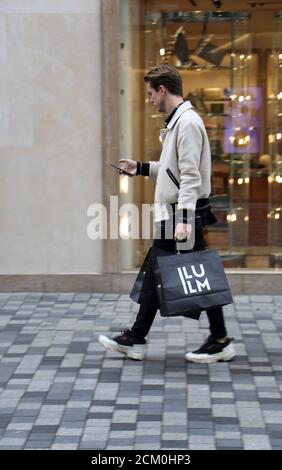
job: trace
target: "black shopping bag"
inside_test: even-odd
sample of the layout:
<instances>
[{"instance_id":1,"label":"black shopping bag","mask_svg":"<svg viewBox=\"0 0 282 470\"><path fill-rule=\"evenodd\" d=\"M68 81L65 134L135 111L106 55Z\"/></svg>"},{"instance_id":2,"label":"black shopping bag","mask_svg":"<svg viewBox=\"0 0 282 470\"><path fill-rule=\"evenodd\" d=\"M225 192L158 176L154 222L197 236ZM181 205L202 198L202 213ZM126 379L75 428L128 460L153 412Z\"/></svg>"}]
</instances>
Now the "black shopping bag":
<instances>
[{"instance_id":1,"label":"black shopping bag","mask_svg":"<svg viewBox=\"0 0 282 470\"><path fill-rule=\"evenodd\" d=\"M161 256L167 256L171 253L175 254L175 249L171 252L165 249L159 248L152 245L148 251L135 281L130 294L130 298L137 303L142 304L158 304L158 299L156 289L156 285L155 270L157 267L157 258Z\"/></svg>"},{"instance_id":2,"label":"black shopping bag","mask_svg":"<svg viewBox=\"0 0 282 470\"><path fill-rule=\"evenodd\" d=\"M157 263L158 267L155 273L157 284L157 293L159 301L160 314L167 317L171 316L182 315L194 318L198 318L201 311L223 306L233 302L227 279L225 274L223 265L219 255L215 250L204 250L200 251L192 251L188 253L157 257Z\"/></svg>"},{"instance_id":3,"label":"black shopping bag","mask_svg":"<svg viewBox=\"0 0 282 470\"><path fill-rule=\"evenodd\" d=\"M155 296L155 292L153 279L153 275L151 265L151 260L150 262L152 248L150 248L146 255L133 286L130 296L131 299L138 303L149 303L152 296Z\"/></svg>"}]
</instances>

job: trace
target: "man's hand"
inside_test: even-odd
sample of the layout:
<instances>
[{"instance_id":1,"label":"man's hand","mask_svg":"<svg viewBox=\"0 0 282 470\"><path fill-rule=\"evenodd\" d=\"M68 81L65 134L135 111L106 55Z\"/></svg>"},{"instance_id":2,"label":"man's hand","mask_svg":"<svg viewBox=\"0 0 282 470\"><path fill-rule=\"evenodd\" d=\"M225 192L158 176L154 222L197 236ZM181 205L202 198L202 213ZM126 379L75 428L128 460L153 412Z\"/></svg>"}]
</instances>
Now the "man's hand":
<instances>
[{"instance_id":1,"label":"man's hand","mask_svg":"<svg viewBox=\"0 0 282 470\"><path fill-rule=\"evenodd\" d=\"M122 163L120 174L123 174L123 170L130 174L130 176L132 176L136 175L137 169L137 162L133 160L129 159L121 159L118 161Z\"/></svg>"},{"instance_id":2,"label":"man's hand","mask_svg":"<svg viewBox=\"0 0 282 470\"><path fill-rule=\"evenodd\" d=\"M175 230L174 236L174 240L178 241L182 241L190 238L191 234L192 227L191 224L179 223L178 223Z\"/></svg>"}]
</instances>

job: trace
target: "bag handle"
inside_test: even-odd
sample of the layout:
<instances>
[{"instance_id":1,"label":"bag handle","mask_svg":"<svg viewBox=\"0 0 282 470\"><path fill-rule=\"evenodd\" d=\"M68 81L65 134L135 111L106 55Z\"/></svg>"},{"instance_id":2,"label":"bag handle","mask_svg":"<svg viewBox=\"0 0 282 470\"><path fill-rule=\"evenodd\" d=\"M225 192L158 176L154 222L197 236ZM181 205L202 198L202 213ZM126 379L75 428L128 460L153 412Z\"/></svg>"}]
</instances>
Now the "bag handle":
<instances>
[{"instance_id":1,"label":"bag handle","mask_svg":"<svg viewBox=\"0 0 282 470\"><path fill-rule=\"evenodd\" d=\"M208 35L207 33L209 20L209 14L210 13L206 12L204 18L203 26L202 31L201 37L194 51L194 54L199 55L203 49L210 41L213 35L213 34Z\"/></svg>"}]
</instances>

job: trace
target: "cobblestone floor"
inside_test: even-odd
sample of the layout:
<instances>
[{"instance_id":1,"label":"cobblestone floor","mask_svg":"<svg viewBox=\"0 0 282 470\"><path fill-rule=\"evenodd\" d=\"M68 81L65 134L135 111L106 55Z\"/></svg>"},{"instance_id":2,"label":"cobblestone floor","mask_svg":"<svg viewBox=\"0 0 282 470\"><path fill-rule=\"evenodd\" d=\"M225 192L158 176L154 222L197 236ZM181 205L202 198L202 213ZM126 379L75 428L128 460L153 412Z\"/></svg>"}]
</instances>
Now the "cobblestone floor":
<instances>
[{"instance_id":1,"label":"cobblestone floor","mask_svg":"<svg viewBox=\"0 0 282 470\"><path fill-rule=\"evenodd\" d=\"M146 360L141 362L126 360L114 353L105 352L96 339L101 332L112 334L132 322L138 307L126 295L84 294L0 293L0 449L240 449L282 449L282 363L281 358L282 296L235 296L234 304L224 309L229 335L234 337L238 356L232 362L206 365L186 363L184 353L197 347L208 334L208 324L205 313L199 322L184 318L164 319L157 317L150 334Z\"/></svg>"}]
</instances>

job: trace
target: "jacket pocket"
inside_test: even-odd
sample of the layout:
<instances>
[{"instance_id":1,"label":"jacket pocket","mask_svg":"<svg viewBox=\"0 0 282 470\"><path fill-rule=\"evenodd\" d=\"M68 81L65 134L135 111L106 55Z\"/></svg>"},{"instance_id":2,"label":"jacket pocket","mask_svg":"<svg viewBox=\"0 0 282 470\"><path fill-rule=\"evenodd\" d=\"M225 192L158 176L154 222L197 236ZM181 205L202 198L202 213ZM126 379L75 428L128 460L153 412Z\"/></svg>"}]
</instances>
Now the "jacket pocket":
<instances>
[{"instance_id":1,"label":"jacket pocket","mask_svg":"<svg viewBox=\"0 0 282 470\"><path fill-rule=\"evenodd\" d=\"M167 168L166 171L169 177L173 182L178 189L180 188L180 185L178 181L175 176L169 168Z\"/></svg>"}]
</instances>

